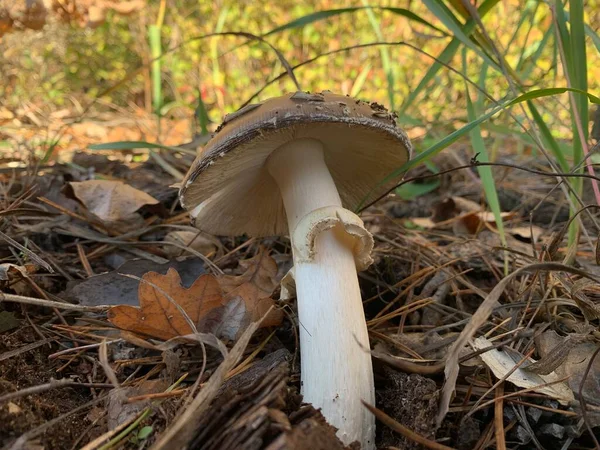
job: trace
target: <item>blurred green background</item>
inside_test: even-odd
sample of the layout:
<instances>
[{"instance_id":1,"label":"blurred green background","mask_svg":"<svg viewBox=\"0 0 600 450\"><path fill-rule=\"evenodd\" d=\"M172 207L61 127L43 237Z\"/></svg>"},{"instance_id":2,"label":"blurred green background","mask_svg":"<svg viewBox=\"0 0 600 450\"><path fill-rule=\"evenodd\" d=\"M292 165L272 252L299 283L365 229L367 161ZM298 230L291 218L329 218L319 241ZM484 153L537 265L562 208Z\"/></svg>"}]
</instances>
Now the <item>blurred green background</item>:
<instances>
[{"instance_id":1,"label":"blurred green background","mask_svg":"<svg viewBox=\"0 0 600 450\"><path fill-rule=\"evenodd\" d=\"M144 114L166 118L196 118L195 132L207 134L223 116L251 100L256 101L297 88L285 71L284 59L293 67L302 90L318 91L328 89L384 104L399 115L399 124L408 130L417 150L415 160L405 167L393 168L392 178L429 159L459 139L466 139L480 161L496 160L499 154L533 155L555 172L594 172L591 162L600 162L594 144L600 137L600 126L594 124L600 76L600 0L537 1L491 0L472 2L457 0L432 0L370 3L366 0L348 3L320 0L266 2L256 1L128 0L138 5L126 15L115 11L110 0L62 1L56 18L49 14L44 27L37 31L14 29L0 38L0 96L5 109L12 110L33 105L40 111L70 110L79 113L78 121L91 111L109 111L119 114ZM501 233L502 225L491 168L478 167L484 192ZM568 184L572 213L579 209L582 180L564 180ZM593 184L596 202L600 204L600 189ZM570 236L575 241L578 227L575 221ZM166 168L177 178L183 172ZM228 31L239 34L208 36ZM73 6L69 15L65 5ZM238 33L250 33L260 39Z\"/></svg>"},{"instance_id":2,"label":"blurred green background","mask_svg":"<svg viewBox=\"0 0 600 450\"><path fill-rule=\"evenodd\" d=\"M295 71L304 90L329 89L380 102L397 111L404 111L404 124L438 128L466 120L466 91L463 77L443 66L423 89L418 85L435 61L417 49L439 58L456 35L441 15L442 5L460 26L466 17L460 1L412 1L371 3L371 6L396 7L397 11L363 8L370 5L367 0L348 3L323 0L264 2L266 1L167 1L160 36L163 51L170 51L161 59L163 113L188 114L197 106L198 91L202 92L210 118L218 122L222 115L235 109L283 69L274 52L263 43L247 43L243 37L196 38L210 33L222 31L242 31L262 35L302 17L305 23L265 36L292 65L344 48L381 41L393 43L404 42L411 45L370 46L323 56ZM152 59L148 30L158 21L161 1L154 0L128 17L108 10L105 21L95 29L50 21L42 31L13 32L5 35L1 41L0 92L5 106L12 107L28 101L50 109L71 106L75 101L83 105L121 81ZM518 92L568 85L558 49L554 2L506 0L482 3L488 9L481 19L487 34L502 55ZM482 46L476 43L469 47L459 39L457 48L446 62L458 72L467 76L496 100L511 97L509 81L501 71L498 56L486 48L489 58L482 57ZM586 26L587 71L588 91L597 94L600 77L600 40L597 33L600 22L600 1L582 1ZM151 70L147 67L105 96L104 100L126 108L133 104L150 110L152 101ZM556 136L568 137L571 130L569 100L567 94L539 101L539 112ZM265 89L260 99L295 88L286 77ZM490 102L471 88L471 95L480 110ZM331 11L339 8L356 8L351 10L307 17L320 11Z\"/></svg>"}]
</instances>

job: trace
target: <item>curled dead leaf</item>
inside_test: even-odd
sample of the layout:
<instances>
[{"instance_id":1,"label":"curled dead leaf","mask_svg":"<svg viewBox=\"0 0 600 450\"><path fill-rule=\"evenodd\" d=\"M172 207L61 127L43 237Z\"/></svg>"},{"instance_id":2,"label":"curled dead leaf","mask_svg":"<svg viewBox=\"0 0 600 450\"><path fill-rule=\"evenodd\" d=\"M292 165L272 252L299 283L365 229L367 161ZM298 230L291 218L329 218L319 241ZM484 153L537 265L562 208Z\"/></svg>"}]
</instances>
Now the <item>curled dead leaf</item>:
<instances>
[{"instance_id":1,"label":"curled dead leaf","mask_svg":"<svg viewBox=\"0 0 600 450\"><path fill-rule=\"evenodd\" d=\"M165 253L171 257L180 255L182 252L182 247L188 247L206 256L211 254L221 247L221 243L216 238L198 230L193 231L187 230L176 230L168 233L164 238L165 242L176 244L177 245L165 245Z\"/></svg>"},{"instance_id":2,"label":"curled dead leaf","mask_svg":"<svg viewBox=\"0 0 600 450\"><path fill-rule=\"evenodd\" d=\"M279 284L278 275L278 268L276 262L265 250L261 250L255 257L239 262L240 266L246 270L241 276L224 276L219 279L222 288L227 300L231 301L239 297L243 300L249 321L256 321L263 317L275 303L270 297ZM283 319L283 311L274 308L261 324L263 326L275 326L280 325Z\"/></svg>"},{"instance_id":3,"label":"curled dead leaf","mask_svg":"<svg viewBox=\"0 0 600 450\"><path fill-rule=\"evenodd\" d=\"M528 371L521 367L515 369L516 365L522 357L522 355L510 352L508 348L504 351L496 349L492 349L480 355L485 364L489 367L498 379L504 379L520 387L530 389L536 392L542 393L556 399L563 404L568 404L574 400L574 396L573 392L565 382L561 382L561 377L552 371L546 374L538 374ZM492 343L484 337L478 337L470 343L474 350L480 350L491 347ZM529 363L535 362L530 359Z\"/></svg>"},{"instance_id":4,"label":"curled dead leaf","mask_svg":"<svg viewBox=\"0 0 600 450\"><path fill-rule=\"evenodd\" d=\"M92 213L105 222L114 222L130 218L135 212L145 205L155 205L160 202L151 196L120 181L100 180L91 180L80 182L69 182L66 193L70 194L87 208Z\"/></svg>"}]
</instances>

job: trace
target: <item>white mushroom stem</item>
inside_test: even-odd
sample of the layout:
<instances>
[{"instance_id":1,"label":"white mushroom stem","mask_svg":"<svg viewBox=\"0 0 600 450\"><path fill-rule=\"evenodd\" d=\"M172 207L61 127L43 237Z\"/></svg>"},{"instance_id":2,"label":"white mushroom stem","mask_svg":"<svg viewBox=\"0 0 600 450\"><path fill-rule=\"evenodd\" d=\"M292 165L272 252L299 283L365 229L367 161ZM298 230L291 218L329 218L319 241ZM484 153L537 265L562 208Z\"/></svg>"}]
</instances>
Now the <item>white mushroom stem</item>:
<instances>
[{"instance_id":1,"label":"white mushroom stem","mask_svg":"<svg viewBox=\"0 0 600 450\"><path fill-rule=\"evenodd\" d=\"M374 384L371 357L366 349L370 348L353 251L356 238L349 235L341 225L320 232L315 240L313 258L300 258L296 249L305 244L306 235L300 236L294 232L299 221L315 210L328 206L342 206L341 201L333 180L325 163L321 143L313 139L298 139L279 147L268 159L267 168L279 186L285 206L294 254L294 273L298 305L301 348L301 381L304 400L321 409L327 421L338 429L338 436L346 444L358 440L364 449L374 449L375 417L361 404L361 400L374 404Z\"/></svg>"}]
</instances>

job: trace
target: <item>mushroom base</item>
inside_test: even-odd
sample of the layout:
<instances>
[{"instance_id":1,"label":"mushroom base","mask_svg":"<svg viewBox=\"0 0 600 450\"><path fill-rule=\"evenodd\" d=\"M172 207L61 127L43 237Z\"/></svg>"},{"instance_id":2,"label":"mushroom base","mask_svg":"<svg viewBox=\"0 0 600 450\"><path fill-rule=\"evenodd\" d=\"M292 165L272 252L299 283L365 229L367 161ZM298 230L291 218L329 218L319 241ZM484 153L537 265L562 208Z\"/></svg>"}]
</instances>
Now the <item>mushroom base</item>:
<instances>
[{"instance_id":1,"label":"mushroom base","mask_svg":"<svg viewBox=\"0 0 600 450\"><path fill-rule=\"evenodd\" d=\"M356 236L348 233L342 223L321 231L313 238L311 259L300 258L300 249L309 238L305 229L296 225L314 211L326 207L342 207L338 192L324 160L322 146L319 141L311 139L298 139L278 148L267 160L267 168L279 186L287 215L294 253L294 275L298 304L302 370L301 377L303 399L321 409L328 422L337 428L340 439L347 444L359 441L362 449L374 449L375 417L361 404L361 400L374 405L374 384L369 341L356 270L355 258Z\"/></svg>"}]
</instances>

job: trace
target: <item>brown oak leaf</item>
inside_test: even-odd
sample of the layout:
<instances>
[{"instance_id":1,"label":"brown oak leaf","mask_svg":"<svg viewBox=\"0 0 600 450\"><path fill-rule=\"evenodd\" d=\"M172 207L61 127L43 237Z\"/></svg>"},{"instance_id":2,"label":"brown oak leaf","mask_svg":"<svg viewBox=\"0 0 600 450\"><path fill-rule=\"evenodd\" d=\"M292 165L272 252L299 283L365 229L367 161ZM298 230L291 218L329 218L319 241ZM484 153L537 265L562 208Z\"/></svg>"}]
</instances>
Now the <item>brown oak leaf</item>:
<instances>
[{"instance_id":1,"label":"brown oak leaf","mask_svg":"<svg viewBox=\"0 0 600 450\"><path fill-rule=\"evenodd\" d=\"M215 277L211 275L202 275L188 288L182 287L180 275L172 267L165 276L155 272L148 272L143 276L138 291L140 308L127 305L120 305L112 307L108 313L109 321L121 329L165 340L175 337L190 334L194 331L185 316L186 315L199 332L212 332L214 327L220 325L224 303L221 288Z\"/></svg>"},{"instance_id":2,"label":"brown oak leaf","mask_svg":"<svg viewBox=\"0 0 600 450\"><path fill-rule=\"evenodd\" d=\"M245 271L241 276L223 276L218 279L223 291L230 313L226 314L224 322L234 328L237 324L232 320L228 321L228 317L239 317L243 322L239 324L237 334L245 328L248 323L261 319L275 303L270 297L279 283L277 277L278 268L276 262L265 250L261 250L255 257L238 262ZM283 319L283 311L273 308L261 324L262 327L275 326L280 325ZM231 336L231 331L224 334ZM242 309L245 313L241 314Z\"/></svg>"}]
</instances>

